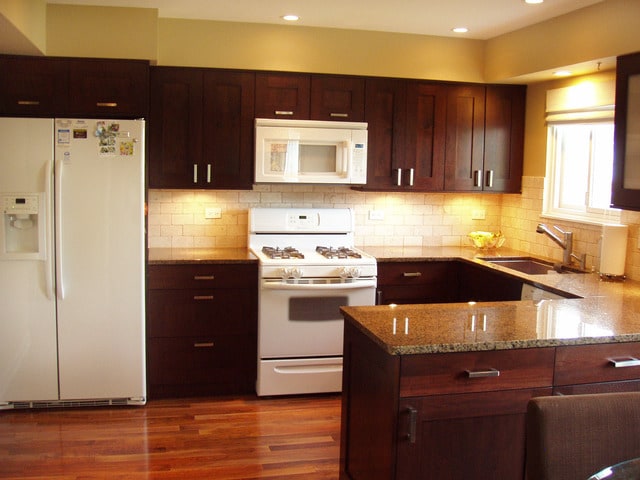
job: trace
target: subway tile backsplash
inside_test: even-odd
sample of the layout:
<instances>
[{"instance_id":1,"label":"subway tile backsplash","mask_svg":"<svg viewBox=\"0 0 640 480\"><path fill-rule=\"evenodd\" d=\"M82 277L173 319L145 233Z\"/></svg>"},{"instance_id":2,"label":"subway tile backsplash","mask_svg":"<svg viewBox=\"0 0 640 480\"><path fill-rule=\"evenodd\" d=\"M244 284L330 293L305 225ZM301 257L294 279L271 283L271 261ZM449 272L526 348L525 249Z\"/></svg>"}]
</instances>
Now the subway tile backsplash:
<instances>
[{"instance_id":1,"label":"subway tile backsplash","mask_svg":"<svg viewBox=\"0 0 640 480\"><path fill-rule=\"evenodd\" d=\"M200 190L149 190L148 205L148 247L243 247L247 245L247 223L248 209L254 207L315 207L354 208L356 215L356 245L361 246L468 246L467 233L474 230L501 230L507 239L506 245L531 254L561 260L562 251L547 238L535 232L536 224L541 221L542 195L544 179L540 177L523 177L523 194L392 193L362 192L343 186L287 185L256 185L252 191ZM601 227L569 222L562 223L548 221L574 232L574 251L587 254L587 267L597 266L599 261L599 244ZM640 212L623 212L622 222L629 225L626 271L627 277L640 280L640 251L637 247ZM205 219L205 209L212 207L221 209L221 218Z\"/></svg>"}]
</instances>

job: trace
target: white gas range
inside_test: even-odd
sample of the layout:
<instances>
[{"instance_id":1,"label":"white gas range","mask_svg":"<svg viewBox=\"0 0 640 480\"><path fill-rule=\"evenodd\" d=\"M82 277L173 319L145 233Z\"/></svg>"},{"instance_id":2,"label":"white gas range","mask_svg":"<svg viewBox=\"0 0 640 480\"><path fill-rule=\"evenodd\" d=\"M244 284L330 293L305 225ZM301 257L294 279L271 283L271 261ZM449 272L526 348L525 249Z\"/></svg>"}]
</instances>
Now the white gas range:
<instances>
[{"instance_id":1,"label":"white gas range","mask_svg":"<svg viewBox=\"0 0 640 480\"><path fill-rule=\"evenodd\" d=\"M249 210L249 248L260 260L259 312L258 325L258 368L257 395L274 395L331 392L341 390L343 321L338 307L348 305L375 305L377 265L375 258L354 247L354 211L349 209L297 208L255 208Z\"/></svg>"}]
</instances>

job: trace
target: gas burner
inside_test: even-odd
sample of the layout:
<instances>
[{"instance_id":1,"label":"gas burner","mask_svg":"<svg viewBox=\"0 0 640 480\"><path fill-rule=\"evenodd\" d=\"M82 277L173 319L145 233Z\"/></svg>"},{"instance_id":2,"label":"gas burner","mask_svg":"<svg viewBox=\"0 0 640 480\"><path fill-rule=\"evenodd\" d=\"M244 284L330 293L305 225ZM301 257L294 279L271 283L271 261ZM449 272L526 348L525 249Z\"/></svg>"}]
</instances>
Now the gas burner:
<instances>
[{"instance_id":1,"label":"gas burner","mask_svg":"<svg viewBox=\"0 0 640 480\"><path fill-rule=\"evenodd\" d=\"M340 259L353 258L362 258L361 254L349 248L345 247L341 247L335 248L331 247L317 246L315 251L323 256L330 259L336 258Z\"/></svg>"},{"instance_id":2,"label":"gas burner","mask_svg":"<svg viewBox=\"0 0 640 480\"><path fill-rule=\"evenodd\" d=\"M286 247L282 249L275 247L263 246L262 251L265 255L271 259L288 259L293 258L304 259L304 255L297 250L293 247Z\"/></svg>"}]
</instances>

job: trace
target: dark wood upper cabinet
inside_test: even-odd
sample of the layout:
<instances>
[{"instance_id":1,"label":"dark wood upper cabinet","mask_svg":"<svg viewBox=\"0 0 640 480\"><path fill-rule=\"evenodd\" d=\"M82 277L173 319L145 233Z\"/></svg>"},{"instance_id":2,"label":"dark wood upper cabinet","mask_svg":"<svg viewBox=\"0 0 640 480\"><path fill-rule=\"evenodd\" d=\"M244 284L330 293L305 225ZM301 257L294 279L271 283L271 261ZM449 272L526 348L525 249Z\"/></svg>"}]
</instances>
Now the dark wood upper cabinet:
<instances>
[{"instance_id":1,"label":"dark wood upper cabinet","mask_svg":"<svg viewBox=\"0 0 640 480\"><path fill-rule=\"evenodd\" d=\"M252 72L205 71L204 76L202 153L203 163L210 166L210 183L217 188L236 189L250 189L253 182L254 148L254 101L255 77Z\"/></svg>"},{"instance_id":2,"label":"dark wood upper cabinet","mask_svg":"<svg viewBox=\"0 0 640 480\"><path fill-rule=\"evenodd\" d=\"M640 52L617 57L615 108L614 159L612 187L612 206L617 208L640 211Z\"/></svg>"},{"instance_id":3,"label":"dark wood upper cabinet","mask_svg":"<svg viewBox=\"0 0 640 480\"><path fill-rule=\"evenodd\" d=\"M526 87L508 85L500 86L384 79L367 79L365 117L369 124L368 167L367 185L359 188L372 190L411 191L476 191L519 192L521 187Z\"/></svg>"},{"instance_id":4,"label":"dark wood upper cabinet","mask_svg":"<svg viewBox=\"0 0 640 480\"><path fill-rule=\"evenodd\" d=\"M69 75L69 115L74 116L93 115L109 118L123 118L146 117L148 113L149 63L145 61L108 59L72 59L68 61Z\"/></svg>"},{"instance_id":5,"label":"dark wood upper cabinet","mask_svg":"<svg viewBox=\"0 0 640 480\"><path fill-rule=\"evenodd\" d=\"M363 122L364 118L365 79L358 77L326 76L322 75L311 75L310 118L314 120L342 121Z\"/></svg>"},{"instance_id":6,"label":"dark wood upper cabinet","mask_svg":"<svg viewBox=\"0 0 640 480\"><path fill-rule=\"evenodd\" d=\"M449 87L447 100L445 179L445 190L452 191L467 191L482 190L484 181L484 127L485 105L485 87L481 85L462 85Z\"/></svg>"},{"instance_id":7,"label":"dark wood upper cabinet","mask_svg":"<svg viewBox=\"0 0 640 480\"><path fill-rule=\"evenodd\" d=\"M444 174L446 127L447 89L445 85L433 83L410 82L407 87L406 128L405 138L406 142L404 173L406 184L418 190L441 191L444 187ZM410 181L406 180L407 174Z\"/></svg>"},{"instance_id":8,"label":"dark wood upper cabinet","mask_svg":"<svg viewBox=\"0 0 640 480\"><path fill-rule=\"evenodd\" d=\"M67 112L68 90L68 81L67 66L65 62L58 59L35 57L9 56L0 56L0 109L0 114L4 115L27 116L53 116L61 112Z\"/></svg>"},{"instance_id":9,"label":"dark wood upper cabinet","mask_svg":"<svg viewBox=\"0 0 640 480\"><path fill-rule=\"evenodd\" d=\"M485 179L483 189L489 191L520 193L521 189L523 168L524 134L524 127L526 96L526 87L513 85L489 85L486 89L484 160Z\"/></svg>"},{"instance_id":10,"label":"dark wood upper cabinet","mask_svg":"<svg viewBox=\"0 0 640 480\"><path fill-rule=\"evenodd\" d=\"M148 116L149 62L140 60L104 59L89 59L54 57L0 56L0 115L30 116L109 118L144 118Z\"/></svg>"},{"instance_id":11,"label":"dark wood upper cabinet","mask_svg":"<svg viewBox=\"0 0 640 480\"><path fill-rule=\"evenodd\" d=\"M311 77L307 74L283 73L256 73L255 110L256 118L305 119L309 119L310 107L309 103L311 83Z\"/></svg>"},{"instance_id":12,"label":"dark wood upper cabinet","mask_svg":"<svg viewBox=\"0 0 640 480\"><path fill-rule=\"evenodd\" d=\"M154 188L211 188L248 189L252 186L253 164L254 73L249 72L170 67L153 67L151 73L151 101L149 139L149 187Z\"/></svg>"},{"instance_id":13,"label":"dark wood upper cabinet","mask_svg":"<svg viewBox=\"0 0 640 480\"><path fill-rule=\"evenodd\" d=\"M169 67L152 67L151 72L149 132L149 157L148 162L149 188L192 188L197 185L198 169L202 161L202 132L203 78L201 70Z\"/></svg>"},{"instance_id":14,"label":"dark wood upper cabinet","mask_svg":"<svg viewBox=\"0 0 640 480\"><path fill-rule=\"evenodd\" d=\"M374 190L385 190L396 189L398 178L398 169L404 166L405 143L404 139L406 115L406 83L400 80L377 78L367 78L365 92L365 120L368 124L368 147L367 184L364 188Z\"/></svg>"}]
</instances>

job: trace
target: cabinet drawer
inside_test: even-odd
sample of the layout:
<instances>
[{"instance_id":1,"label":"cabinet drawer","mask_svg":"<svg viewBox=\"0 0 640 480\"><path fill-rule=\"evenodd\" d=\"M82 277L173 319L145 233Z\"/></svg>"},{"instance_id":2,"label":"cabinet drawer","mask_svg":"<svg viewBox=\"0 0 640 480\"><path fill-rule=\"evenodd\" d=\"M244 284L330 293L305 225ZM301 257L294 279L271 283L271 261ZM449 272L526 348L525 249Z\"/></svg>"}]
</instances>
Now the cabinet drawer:
<instances>
[{"instance_id":1,"label":"cabinet drawer","mask_svg":"<svg viewBox=\"0 0 640 480\"><path fill-rule=\"evenodd\" d=\"M558 347L556 355L555 376L554 385L565 385L589 383L631 380L640 378L640 342L621 343L577 346Z\"/></svg>"},{"instance_id":2,"label":"cabinet drawer","mask_svg":"<svg viewBox=\"0 0 640 480\"><path fill-rule=\"evenodd\" d=\"M426 285L445 281L453 269L452 262L392 262L378 264L378 285Z\"/></svg>"},{"instance_id":3,"label":"cabinet drawer","mask_svg":"<svg viewBox=\"0 0 640 480\"><path fill-rule=\"evenodd\" d=\"M155 337L195 336L214 334L247 333L255 331L257 322L257 294L255 290L241 289L231 289L183 290L151 290L149 294L148 317L148 336Z\"/></svg>"},{"instance_id":4,"label":"cabinet drawer","mask_svg":"<svg viewBox=\"0 0 640 480\"><path fill-rule=\"evenodd\" d=\"M239 375L251 374L256 368L256 336L217 336L149 339L147 345L149 360L149 384L180 385L222 383L235 383Z\"/></svg>"},{"instance_id":5,"label":"cabinet drawer","mask_svg":"<svg viewBox=\"0 0 640 480\"><path fill-rule=\"evenodd\" d=\"M258 281L258 267L256 262L251 264L210 264L188 265L152 265L148 267L149 278L148 289L197 289L247 287L257 289Z\"/></svg>"},{"instance_id":6,"label":"cabinet drawer","mask_svg":"<svg viewBox=\"0 0 640 480\"><path fill-rule=\"evenodd\" d=\"M401 366L400 395L404 397L450 393L462 393L542 387L551 387L553 378L554 356L554 348L540 348L538 349L517 349L511 350L418 355L402 357Z\"/></svg>"}]
</instances>

